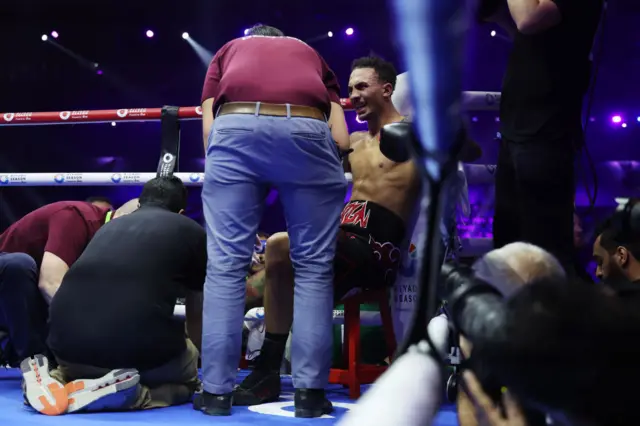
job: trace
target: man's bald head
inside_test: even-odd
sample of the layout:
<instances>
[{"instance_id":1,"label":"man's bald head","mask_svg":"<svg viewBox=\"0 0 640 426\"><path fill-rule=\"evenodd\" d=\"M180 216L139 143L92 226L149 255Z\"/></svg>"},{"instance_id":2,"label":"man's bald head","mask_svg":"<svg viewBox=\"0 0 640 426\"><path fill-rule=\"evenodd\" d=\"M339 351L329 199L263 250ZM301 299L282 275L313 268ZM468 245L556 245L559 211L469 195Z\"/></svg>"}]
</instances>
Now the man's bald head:
<instances>
[{"instance_id":1,"label":"man's bald head","mask_svg":"<svg viewBox=\"0 0 640 426\"><path fill-rule=\"evenodd\" d=\"M562 278L566 276L564 269L556 258L545 250L532 244L521 242L515 242L501 248L493 250L474 263L473 268L477 277L493 285L507 297L513 294L522 286L543 278Z\"/></svg>"},{"instance_id":2,"label":"man's bald head","mask_svg":"<svg viewBox=\"0 0 640 426\"><path fill-rule=\"evenodd\" d=\"M138 198L135 198L131 200L122 205L121 207L116 210L113 216L114 219L131 213L135 211L139 208L139 202Z\"/></svg>"}]
</instances>

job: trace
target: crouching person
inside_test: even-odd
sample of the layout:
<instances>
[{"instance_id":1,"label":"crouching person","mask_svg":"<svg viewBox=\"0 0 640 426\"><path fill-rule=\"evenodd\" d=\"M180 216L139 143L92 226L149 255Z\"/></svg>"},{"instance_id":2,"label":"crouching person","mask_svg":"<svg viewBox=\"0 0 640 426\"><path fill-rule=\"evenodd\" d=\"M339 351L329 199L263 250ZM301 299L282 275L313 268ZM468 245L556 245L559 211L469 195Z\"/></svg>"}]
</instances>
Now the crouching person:
<instances>
[{"instance_id":1,"label":"crouching person","mask_svg":"<svg viewBox=\"0 0 640 426\"><path fill-rule=\"evenodd\" d=\"M186 207L187 198L186 189L179 178L155 178L145 185L139 198L140 207L136 212L103 226L67 274L51 304L49 345L59 367L49 372L49 360L42 354L25 359L21 364L25 402L41 413L51 415L78 412L138 410L171 406L188 402L199 386L197 371L202 323L202 292L206 268L206 236L202 226L181 214ZM178 297L186 297L187 330L193 341L186 335L184 322L173 317L174 307Z\"/></svg>"}]
</instances>

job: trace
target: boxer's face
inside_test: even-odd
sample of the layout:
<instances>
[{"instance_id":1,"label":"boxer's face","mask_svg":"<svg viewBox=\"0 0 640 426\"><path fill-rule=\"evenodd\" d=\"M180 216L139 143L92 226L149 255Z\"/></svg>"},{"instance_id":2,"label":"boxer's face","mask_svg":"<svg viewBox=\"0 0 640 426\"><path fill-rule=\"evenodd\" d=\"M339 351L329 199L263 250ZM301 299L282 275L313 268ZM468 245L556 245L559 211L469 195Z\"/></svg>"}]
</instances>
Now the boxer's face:
<instances>
[{"instance_id":1,"label":"boxer's face","mask_svg":"<svg viewBox=\"0 0 640 426\"><path fill-rule=\"evenodd\" d=\"M359 119L363 121L367 121L381 114L386 101L389 101L393 90L390 84L380 81L378 74L373 68L358 68L353 70L350 76L348 88L350 99Z\"/></svg>"}]
</instances>

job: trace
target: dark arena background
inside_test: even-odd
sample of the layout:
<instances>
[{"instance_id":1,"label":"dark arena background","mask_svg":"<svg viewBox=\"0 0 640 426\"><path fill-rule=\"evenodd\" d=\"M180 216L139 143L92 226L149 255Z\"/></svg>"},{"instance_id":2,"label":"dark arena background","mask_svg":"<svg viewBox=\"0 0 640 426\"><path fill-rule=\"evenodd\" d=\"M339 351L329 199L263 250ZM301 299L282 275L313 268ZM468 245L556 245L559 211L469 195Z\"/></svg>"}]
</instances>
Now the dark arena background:
<instances>
[{"instance_id":1,"label":"dark arena background","mask_svg":"<svg viewBox=\"0 0 640 426\"><path fill-rule=\"evenodd\" d=\"M114 176L136 179L138 173L156 173L160 151L161 121L110 121L92 124L36 125L7 126L10 120L30 120L31 112L68 112L81 116L85 111L126 109L133 115L138 110L167 106L198 107L205 73L213 54L231 39L242 36L245 29L259 22L272 25L316 48L340 78L343 99L348 97L347 84L352 59L375 54L395 63L399 73L404 71L394 40L387 4L382 0L326 0L319 2L284 0L245 0L241 2L205 0L138 0L134 1L22 0L3 3L0 9L0 39L2 43L0 67L0 232L27 213L43 205L59 200L83 200L93 196L106 196L117 206L138 195L140 187L118 185ZM596 80L585 102L586 144L578 160L576 206L580 225L575 228L588 270L595 225L616 206L616 199L640 194L640 1L611 0L595 47ZM471 216L458 218L459 235L468 250L475 251L491 246L493 203L492 176L498 148L495 138L498 127L497 104L493 110L467 111L470 134L482 147L482 157L467 167ZM116 419L124 425L188 422L202 424L212 421L187 406L146 413L84 415L46 418L23 409L17 372L3 373L0 366L0 425L60 424L107 425ZM464 87L466 91L499 92L511 43L496 25L474 25L468 36ZM201 121L182 121L179 172L191 174L204 172ZM225 424L312 424L293 417L291 400L258 412L250 410L218 421ZM284 230L284 220L276 192L270 194L261 229L268 233ZM312 423L331 424L352 405L341 385L330 396L336 403L336 413ZM112 177L99 186L73 185L74 173L104 173ZM189 186L189 216L203 224L199 185ZM452 406L443 408L436 425L457 425ZM346 115L350 131L367 129L350 110Z\"/></svg>"}]
</instances>

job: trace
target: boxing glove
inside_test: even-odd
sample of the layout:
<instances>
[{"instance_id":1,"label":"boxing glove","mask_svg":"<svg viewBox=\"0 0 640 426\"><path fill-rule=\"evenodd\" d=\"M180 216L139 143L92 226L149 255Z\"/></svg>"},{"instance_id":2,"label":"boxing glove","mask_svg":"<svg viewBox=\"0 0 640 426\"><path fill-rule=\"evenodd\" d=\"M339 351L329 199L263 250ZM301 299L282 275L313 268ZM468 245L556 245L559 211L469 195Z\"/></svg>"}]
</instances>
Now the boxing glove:
<instances>
[{"instance_id":1,"label":"boxing glove","mask_svg":"<svg viewBox=\"0 0 640 426\"><path fill-rule=\"evenodd\" d=\"M380 150L384 156L393 161L399 163L405 162L411 159L411 146L415 146L417 142L412 123L408 122L398 122L385 125L381 130L380 135Z\"/></svg>"}]
</instances>

